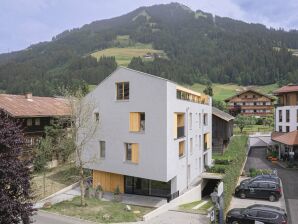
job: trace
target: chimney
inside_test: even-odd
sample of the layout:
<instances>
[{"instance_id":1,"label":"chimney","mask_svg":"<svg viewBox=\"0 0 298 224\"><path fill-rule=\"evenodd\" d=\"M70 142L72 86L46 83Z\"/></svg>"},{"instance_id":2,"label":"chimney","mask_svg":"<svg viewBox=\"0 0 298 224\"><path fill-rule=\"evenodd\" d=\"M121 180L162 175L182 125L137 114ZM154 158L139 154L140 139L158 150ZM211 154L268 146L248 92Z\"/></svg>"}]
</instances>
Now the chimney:
<instances>
[{"instance_id":1,"label":"chimney","mask_svg":"<svg viewBox=\"0 0 298 224\"><path fill-rule=\"evenodd\" d=\"M27 92L29 93L25 93L25 98L28 100L32 100L32 92Z\"/></svg>"}]
</instances>

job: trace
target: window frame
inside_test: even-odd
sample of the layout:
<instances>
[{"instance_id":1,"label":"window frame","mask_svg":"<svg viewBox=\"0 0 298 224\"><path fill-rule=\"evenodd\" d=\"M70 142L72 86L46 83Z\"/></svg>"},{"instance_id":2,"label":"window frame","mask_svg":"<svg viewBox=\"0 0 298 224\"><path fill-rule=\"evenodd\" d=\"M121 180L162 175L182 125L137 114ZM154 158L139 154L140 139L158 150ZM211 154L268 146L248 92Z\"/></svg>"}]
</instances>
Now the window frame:
<instances>
[{"instance_id":1,"label":"window frame","mask_svg":"<svg viewBox=\"0 0 298 224\"><path fill-rule=\"evenodd\" d=\"M26 126L31 127L33 124L33 119L32 118L28 118L26 121ZM29 123L29 121L30 121L30 122Z\"/></svg>"},{"instance_id":2,"label":"window frame","mask_svg":"<svg viewBox=\"0 0 298 224\"><path fill-rule=\"evenodd\" d=\"M116 100L119 101L126 101L130 99L130 87L129 82L125 81L126 82L117 82L115 83L116 87ZM125 93L125 88L126 86L124 85L128 85L128 91L129 92ZM121 91L123 93L118 93ZM127 93L127 97L126 95Z\"/></svg>"},{"instance_id":3,"label":"window frame","mask_svg":"<svg viewBox=\"0 0 298 224\"><path fill-rule=\"evenodd\" d=\"M41 119L39 118L35 118L34 121L34 125L36 126L40 126L41 124Z\"/></svg>"}]
</instances>

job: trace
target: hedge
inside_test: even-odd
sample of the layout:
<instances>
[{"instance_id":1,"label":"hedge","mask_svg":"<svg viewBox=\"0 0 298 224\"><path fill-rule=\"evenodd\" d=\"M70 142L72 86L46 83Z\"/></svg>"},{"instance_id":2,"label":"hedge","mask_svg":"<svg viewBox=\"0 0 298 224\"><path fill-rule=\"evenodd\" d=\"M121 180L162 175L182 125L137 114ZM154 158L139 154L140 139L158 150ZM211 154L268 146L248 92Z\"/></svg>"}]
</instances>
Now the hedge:
<instances>
[{"instance_id":1,"label":"hedge","mask_svg":"<svg viewBox=\"0 0 298 224\"><path fill-rule=\"evenodd\" d=\"M224 187L224 204L225 212L226 212L228 208L232 198L233 193L238 181L238 179L241 173L242 167L246 157L247 153L247 141L248 137L246 136L237 136L233 137L228 147L228 148L224 154L223 157L227 156L231 158L232 162L228 165L226 165L225 174L224 179L223 177Z\"/></svg>"}]
</instances>

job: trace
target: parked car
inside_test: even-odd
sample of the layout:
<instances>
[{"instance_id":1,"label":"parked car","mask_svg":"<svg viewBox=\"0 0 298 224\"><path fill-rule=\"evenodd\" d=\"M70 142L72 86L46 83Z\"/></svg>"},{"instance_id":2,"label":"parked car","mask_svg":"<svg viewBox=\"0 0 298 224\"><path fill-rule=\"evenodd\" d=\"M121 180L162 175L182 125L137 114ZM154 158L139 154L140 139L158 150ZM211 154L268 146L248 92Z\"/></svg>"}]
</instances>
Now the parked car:
<instances>
[{"instance_id":1,"label":"parked car","mask_svg":"<svg viewBox=\"0 0 298 224\"><path fill-rule=\"evenodd\" d=\"M253 224L257 223L270 224L287 224L287 215L284 209L279 208L279 207L264 205L256 204L257 205L253 205L246 208L236 208L229 211L226 216L226 223L229 224Z\"/></svg>"},{"instance_id":2,"label":"parked car","mask_svg":"<svg viewBox=\"0 0 298 224\"><path fill-rule=\"evenodd\" d=\"M278 179L274 178L275 179L257 177L259 178L250 179L242 181L236 188L235 191L235 196L242 198L253 198L268 199L273 202L274 201L279 200L279 199L282 195L282 191L281 187L280 182Z\"/></svg>"}]
</instances>

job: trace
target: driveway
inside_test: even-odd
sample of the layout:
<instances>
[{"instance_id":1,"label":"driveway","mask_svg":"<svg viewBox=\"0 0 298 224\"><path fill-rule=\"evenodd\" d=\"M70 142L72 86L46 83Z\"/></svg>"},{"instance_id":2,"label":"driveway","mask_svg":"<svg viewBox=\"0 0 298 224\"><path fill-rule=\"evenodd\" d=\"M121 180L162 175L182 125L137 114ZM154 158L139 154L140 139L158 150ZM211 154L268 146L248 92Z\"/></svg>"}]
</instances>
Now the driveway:
<instances>
[{"instance_id":1,"label":"driveway","mask_svg":"<svg viewBox=\"0 0 298 224\"><path fill-rule=\"evenodd\" d=\"M33 223L36 224L90 224L94 222L92 222L84 221L80 219L60 215L46 212L42 211L38 211L36 215L33 218Z\"/></svg>"},{"instance_id":2,"label":"driveway","mask_svg":"<svg viewBox=\"0 0 298 224\"><path fill-rule=\"evenodd\" d=\"M266 159L266 148L254 148L250 151L245 167L246 172L251 168L264 169L277 169L278 175L281 179L283 184L283 188L284 196L290 224L296 224L298 219L298 182L298 170L292 170L281 168L279 165L273 164Z\"/></svg>"}]
</instances>

